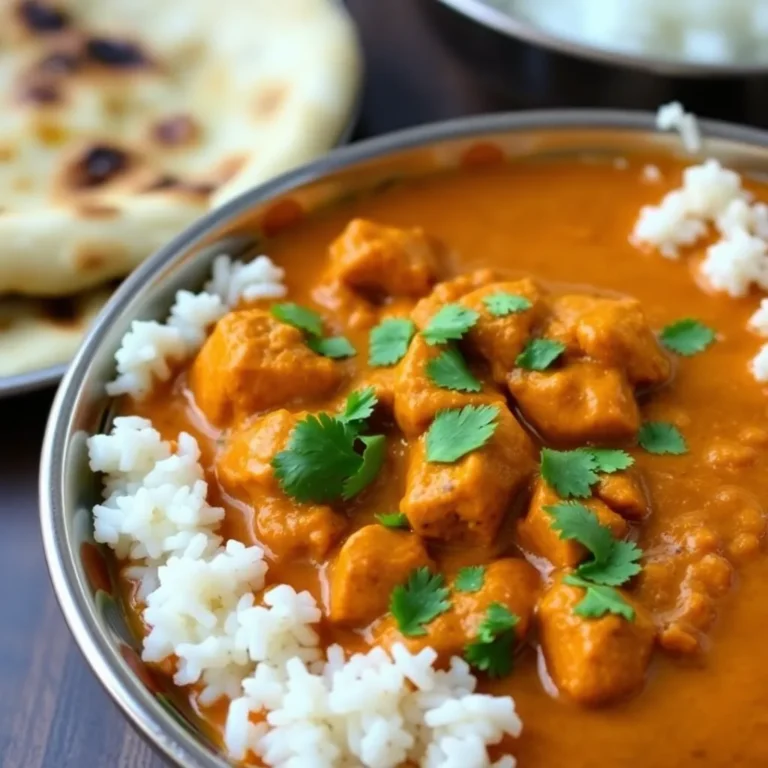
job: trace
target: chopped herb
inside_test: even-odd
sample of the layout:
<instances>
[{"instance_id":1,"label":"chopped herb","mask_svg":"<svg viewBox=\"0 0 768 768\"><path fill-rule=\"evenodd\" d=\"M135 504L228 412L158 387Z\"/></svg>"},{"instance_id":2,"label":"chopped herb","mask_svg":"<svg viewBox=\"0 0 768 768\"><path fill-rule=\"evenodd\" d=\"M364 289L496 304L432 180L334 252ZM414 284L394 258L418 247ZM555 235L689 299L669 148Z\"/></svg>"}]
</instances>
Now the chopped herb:
<instances>
[{"instance_id":1,"label":"chopped herb","mask_svg":"<svg viewBox=\"0 0 768 768\"><path fill-rule=\"evenodd\" d=\"M584 448L595 460L597 472L609 474L620 471L626 470L634 464L634 458L623 450L599 448Z\"/></svg>"},{"instance_id":2,"label":"chopped herb","mask_svg":"<svg viewBox=\"0 0 768 768\"><path fill-rule=\"evenodd\" d=\"M439 463L453 463L465 455L482 447L493 435L497 425L496 420L499 413L498 405L468 405L460 409L451 409L439 411L426 434L426 452L428 461Z\"/></svg>"},{"instance_id":3,"label":"chopped herb","mask_svg":"<svg viewBox=\"0 0 768 768\"><path fill-rule=\"evenodd\" d=\"M348 339L342 336L328 337L327 338L309 337L306 341L308 347L317 354L326 357L334 359L340 359L355 356L357 352Z\"/></svg>"},{"instance_id":4,"label":"chopped herb","mask_svg":"<svg viewBox=\"0 0 768 768\"><path fill-rule=\"evenodd\" d=\"M344 410L338 419L348 424L360 422L365 422L373 413L378 401L373 387L368 387L363 389L354 391L348 396Z\"/></svg>"},{"instance_id":5,"label":"chopped herb","mask_svg":"<svg viewBox=\"0 0 768 768\"><path fill-rule=\"evenodd\" d=\"M460 569L457 574L454 585L457 591L470 593L479 591L483 585L485 577L485 566L467 566Z\"/></svg>"},{"instance_id":6,"label":"chopped herb","mask_svg":"<svg viewBox=\"0 0 768 768\"><path fill-rule=\"evenodd\" d=\"M426 634L425 626L451 607L448 599L449 591L441 574L434 574L426 567L420 567L413 571L404 585L399 585L394 588L390 601L390 610L401 633L407 636L418 636Z\"/></svg>"},{"instance_id":7,"label":"chopped herb","mask_svg":"<svg viewBox=\"0 0 768 768\"><path fill-rule=\"evenodd\" d=\"M597 585L570 573L563 578L564 583L585 589L586 591L584 598L574 607L574 613L585 618L599 618L608 613L618 615L629 621L634 620L635 612L633 608L614 587Z\"/></svg>"},{"instance_id":8,"label":"chopped herb","mask_svg":"<svg viewBox=\"0 0 768 768\"><path fill-rule=\"evenodd\" d=\"M360 436L361 441L365 446L362 456L362 463L355 474L344 480L342 498L347 501L358 494L375 480L383 464L386 454L386 439L384 435Z\"/></svg>"},{"instance_id":9,"label":"chopped herb","mask_svg":"<svg viewBox=\"0 0 768 768\"><path fill-rule=\"evenodd\" d=\"M421 334L429 345L442 344L452 340L459 340L478 320L479 314L473 310L461 306L457 304L446 304L432 318Z\"/></svg>"},{"instance_id":10,"label":"chopped herb","mask_svg":"<svg viewBox=\"0 0 768 768\"><path fill-rule=\"evenodd\" d=\"M620 586L640 572L639 561L643 553L636 544L616 539L609 528L602 525L593 511L581 504L574 502L566 502L545 507L545 511L553 517L553 528L559 535L561 539L578 541L592 554L593 558L579 565L576 571L577 575L595 584L610 586Z\"/></svg>"},{"instance_id":11,"label":"chopped herb","mask_svg":"<svg viewBox=\"0 0 768 768\"><path fill-rule=\"evenodd\" d=\"M426 367L427 376L439 387L455 391L478 392L482 390L482 385L474 376L469 369L459 350L454 347L449 347L441 352L439 356L429 361Z\"/></svg>"},{"instance_id":12,"label":"chopped herb","mask_svg":"<svg viewBox=\"0 0 768 768\"><path fill-rule=\"evenodd\" d=\"M486 616L478 630L477 638L466 646L464 655L469 664L492 677L504 677L512 670L515 638L514 630L520 619L500 603L492 603L487 610Z\"/></svg>"},{"instance_id":13,"label":"chopped herb","mask_svg":"<svg viewBox=\"0 0 768 768\"><path fill-rule=\"evenodd\" d=\"M532 302L524 296L500 291L484 297L483 301L491 315L499 317L505 316L509 314L520 313L529 309L532 307Z\"/></svg>"},{"instance_id":14,"label":"chopped herb","mask_svg":"<svg viewBox=\"0 0 768 768\"><path fill-rule=\"evenodd\" d=\"M524 349L516 358L516 364L522 368L534 371L541 371L545 370L555 362L562 354L565 350L565 345L558 341L546 339L533 339L528 341Z\"/></svg>"},{"instance_id":15,"label":"chopped herb","mask_svg":"<svg viewBox=\"0 0 768 768\"><path fill-rule=\"evenodd\" d=\"M599 481L598 473L612 473L626 469L634 464L634 459L625 451L613 449L591 448L582 448L566 451L560 451L544 448L541 452L541 473L544 480L564 498L576 497L583 498L590 496L592 486Z\"/></svg>"},{"instance_id":16,"label":"chopped herb","mask_svg":"<svg viewBox=\"0 0 768 768\"><path fill-rule=\"evenodd\" d=\"M393 365L400 361L406 353L411 340L415 332L415 325L411 320L404 318L393 318L384 320L370 331L369 365L380 367Z\"/></svg>"},{"instance_id":17,"label":"chopped herb","mask_svg":"<svg viewBox=\"0 0 768 768\"><path fill-rule=\"evenodd\" d=\"M673 424L664 422L645 422L641 427L638 434L638 441L641 447L650 453L656 454L683 455L689 450L687 444L681 433Z\"/></svg>"},{"instance_id":18,"label":"chopped herb","mask_svg":"<svg viewBox=\"0 0 768 768\"><path fill-rule=\"evenodd\" d=\"M313 336L322 336L323 330L323 322L321 316L316 312L291 302L276 304L271 307L271 313L275 318L284 323L292 326Z\"/></svg>"},{"instance_id":19,"label":"chopped herb","mask_svg":"<svg viewBox=\"0 0 768 768\"><path fill-rule=\"evenodd\" d=\"M684 356L690 356L703 351L715 341L716 335L714 331L697 320L690 318L686 318L666 326L661 332L660 337L661 342L671 351Z\"/></svg>"},{"instance_id":20,"label":"chopped herb","mask_svg":"<svg viewBox=\"0 0 768 768\"><path fill-rule=\"evenodd\" d=\"M383 461L385 450L385 438L381 435L360 437L359 433L365 426L364 421L370 414L376 401L371 390L363 390L349 395L344 412L340 417L326 413L310 414L296 424L287 447L273 458L272 465L281 488L291 497L301 502L328 502L340 498L349 499L369 484L376 476ZM364 447L362 455L356 449L360 442Z\"/></svg>"},{"instance_id":21,"label":"chopped herb","mask_svg":"<svg viewBox=\"0 0 768 768\"><path fill-rule=\"evenodd\" d=\"M376 520L382 525L387 528L396 529L409 529L409 521L407 517L404 513L396 512L394 513L384 513L375 515Z\"/></svg>"},{"instance_id":22,"label":"chopped herb","mask_svg":"<svg viewBox=\"0 0 768 768\"><path fill-rule=\"evenodd\" d=\"M577 497L584 498L589 497L591 493L591 487L599 480L595 457L588 452L580 449L569 451L558 451L553 449L543 448L541 452L541 474L544 480L563 498Z\"/></svg>"}]
</instances>

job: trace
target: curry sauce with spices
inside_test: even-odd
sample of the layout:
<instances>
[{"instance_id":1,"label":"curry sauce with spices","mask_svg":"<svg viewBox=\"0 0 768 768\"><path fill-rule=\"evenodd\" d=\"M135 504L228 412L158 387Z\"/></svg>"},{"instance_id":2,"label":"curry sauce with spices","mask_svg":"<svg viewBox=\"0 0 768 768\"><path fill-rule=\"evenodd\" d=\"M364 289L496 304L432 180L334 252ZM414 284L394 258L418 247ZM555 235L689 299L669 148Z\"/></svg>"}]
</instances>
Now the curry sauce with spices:
<instances>
[{"instance_id":1,"label":"curry sauce with spices","mask_svg":"<svg viewBox=\"0 0 768 768\"><path fill-rule=\"evenodd\" d=\"M461 654L490 604L501 603L517 616L514 670L498 681L479 674L483 690L513 695L525 726L522 738L509 745L522 767L676 766L768 766L768 668L762 658L768 634L768 566L763 551L768 493L768 395L747 370L757 342L745 328L759 297L738 300L708 293L690 278L698 253L676 262L636 250L627 239L639 209L679 182L681 167L656 158L662 181L643 182L644 157L620 169L605 161L561 161L467 170L395 186L317 215L267 242L265 250L286 272L289 300L320 313L328 333L343 335L356 350L356 356L334 360L312 352L300 330L275 320L268 303L245 308L222 319L198 355L175 379L130 409L149 418L167 440L186 430L199 439L212 497L228 511L222 535L265 545L271 555L268 581L310 590L324 608L323 639L356 651L397 639L417 648L429 643L442 655ZM555 535L543 510L560 500L538 473L540 449L571 450L583 445L623 449L635 459L631 469L602 476L585 503L617 540L636 541L643 553L641 573L619 588L634 611L633 622L611 613L591 620L573 614L581 592L562 579L587 553ZM285 494L270 464L307 413L339 413L349 393L368 387L377 392L375 427L386 436L386 457L377 478L351 501L337 503L297 502ZM388 610L392 586L425 565L451 581L462 566L486 566L483 589L456 596L450 609L429 624L425 636L403 637ZM423 373L437 352L420 333L439 309L451 302L474 308L482 320L456 343L482 388L465 392L436 388ZM427 462L423 436L438 412L468 404L498 408L496 431L485 445L451 465ZM412 317L418 330L396 366L368 365L370 330L385 318ZM664 349L656 337L662 328L686 316L716 331L716 341L699 354L681 358ZM670 423L684 436L688 451L680 455L655 455L637 446L637 430L647 421ZM515 362L528 340L539 335L560 340L565 351L550 371L522 370ZM529 298L531 309L494 320L484 311L484 295L500 291ZM413 532L387 530L375 516L405 512ZM218 711L201 711L216 728Z\"/></svg>"}]
</instances>

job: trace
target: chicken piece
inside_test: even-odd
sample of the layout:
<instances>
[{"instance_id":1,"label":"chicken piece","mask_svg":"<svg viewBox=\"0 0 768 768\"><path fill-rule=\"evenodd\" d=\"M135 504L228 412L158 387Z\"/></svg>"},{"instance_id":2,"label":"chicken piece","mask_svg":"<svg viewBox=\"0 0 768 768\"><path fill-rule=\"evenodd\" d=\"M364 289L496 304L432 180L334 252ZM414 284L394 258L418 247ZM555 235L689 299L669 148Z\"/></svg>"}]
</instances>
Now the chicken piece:
<instances>
[{"instance_id":1,"label":"chicken piece","mask_svg":"<svg viewBox=\"0 0 768 768\"><path fill-rule=\"evenodd\" d=\"M596 496L615 512L627 520L639 522L650 514L650 505L646 490L639 472L633 468L625 471L602 475L594 491Z\"/></svg>"},{"instance_id":2,"label":"chicken piece","mask_svg":"<svg viewBox=\"0 0 768 768\"><path fill-rule=\"evenodd\" d=\"M403 643L415 654L427 646L436 649L440 662L447 662L452 656L463 656L466 646L477 639L478 630L487 614L488 607L493 603L500 603L519 618L514 631L518 640L522 640L528 633L541 586L539 573L524 560L510 558L494 561L485 568L483 585L479 591L472 593L452 591L450 610L439 616L425 627L426 635L412 637L401 635L393 618L389 616L377 629L377 641L385 647L390 647L395 643Z\"/></svg>"},{"instance_id":3,"label":"chicken piece","mask_svg":"<svg viewBox=\"0 0 768 768\"><path fill-rule=\"evenodd\" d=\"M338 363L315 354L306 345L301 331L278 321L260 308L229 313L221 319L193 362L189 376L190 386L198 407L210 422L222 428L253 413L301 399L318 398L331 393L341 382L343 367Z\"/></svg>"},{"instance_id":4,"label":"chicken piece","mask_svg":"<svg viewBox=\"0 0 768 768\"><path fill-rule=\"evenodd\" d=\"M415 569L424 566L432 568L433 564L420 538L415 534L387 529L381 525L376 524L363 527L350 536L342 547L331 568L330 581L330 606L329 617L332 622L361 626L365 625L387 612L392 590L399 584L404 584Z\"/></svg>"},{"instance_id":5,"label":"chicken piece","mask_svg":"<svg viewBox=\"0 0 768 768\"><path fill-rule=\"evenodd\" d=\"M417 303L411 314L411 318L420 330L425 327L434 314L446 304L456 302L467 294L481 287L498 279L498 275L490 269L481 269L435 285L431 293Z\"/></svg>"},{"instance_id":6,"label":"chicken piece","mask_svg":"<svg viewBox=\"0 0 768 768\"><path fill-rule=\"evenodd\" d=\"M469 405L496 404L504 405L504 399L498 391L486 387L479 393L469 393L445 389L437 386L427 374L427 367L430 361L438 357L446 348L441 345L430 345L418 334L413 339L405 356L398 365L394 401L395 417L399 427L408 438L416 437L429 427L437 412L444 409L459 408Z\"/></svg>"},{"instance_id":7,"label":"chicken piece","mask_svg":"<svg viewBox=\"0 0 768 768\"><path fill-rule=\"evenodd\" d=\"M462 297L459 303L465 307L479 313L479 319L465 337L466 345L475 350L491 364L495 379L503 384L506 374L515 367L516 359L525 345L535 324L540 322L547 310L542 300L542 291L530 278L515 282L497 282L486 285ZM498 316L491 313L485 301L489 297L502 292L528 299L532 306L524 311Z\"/></svg>"},{"instance_id":8,"label":"chicken piece","mask_svg":"<svg viewBox=\"0 0 768 768\"><path fill-rule=\"evenodd\" d=\"M526 517L517 522L518 542L522 549L535 556L545 558L556 568L575 567L588 557L589 552L583 545L576 541L561 538L559 532L552 527L553 518L545 508L563 502L557 493L539 476L535 482L534 491ZM601 525L607 526L618 540L622 538L628 533L628 523L599 499L591 498L578 501L590 509L597 517Z\"/></svg>"},{"instance_id":9,"label":"chicken piece","mask_svg":"<svg viewBox=\"0 0 768 768\"><path fill-rule=\"evenodd\" d=\"M636 613L632 621L611 613L599 618L584 618L573 611L585 596L583 588L566 585L559 577L539 601L537 613L541 646L546 662L548 672L559 691L579 704L591 706L605 705L638 692L643 685L655 638L655 629L648 612L625 593L621 593Z\"/></svg>"},{"instance_id":10,"label":"chicken piece","mask_svg":"<svg viewBox=\"0 0 768 768\"><path fill-rule=\"evenodd\" d=\"M558 298L553 304L554 319L546 333L547 337L563 341L571 351L576 350L607 367L617 368L624 371L630 383L636 386L657 386L669 379L671 372L670 360L648 324L639 302L633 299L613 299L592 297L583 295L567 295Z\"/></svg>"},{"instance_id":11,"label":"chicken piece","mask_svg":"<svg viewBox=\"0 0 768 768\"><path fill-rule=\"evenodd\" d=\"M516 491L520 489L531 475L534 465L534 450L531 440L506 407L500 405L495 434L486 445L451 464L427 462L425 435L411 445L405 495L400 506L402 512L406 514L414 531L425 538L489 544L493 539Z\"/></svg>"},{"instance_id":12,"label":"chicken piece","mask_svg":"<svg viewBox=\"0 0 768 768\"><path fill-rule=\"evenodd\" d=\"M232 433L223 449L216 457L216 474L220 487L229 495L250 505L254 509L252 523L256 538L278 557L284 557L307 554L316 559L324 557L346 529L346 519L327 506L301 503L286 497L280 487L271 464L273 457L286 447L295 425L305 414L292 414L285 410L278 410L258 419L254 424Z\"/></svg>"},{"instance_id":13,"label":"chicken piece","mask_svg":"<svg viewBox=\"0 0 768 768\"><path fill-rule=\"evenodd\" d=\"M628 440L635 436L640 426L640 413L632 390L622 372L588 361L575 361L558 370L538 372L516 369L507 376L507 385L526 419L548 442L571 445L582 445L589 442L600 443Z\"/></svg>"},{"instance_id":14,"label":"chicken piece","mask_svg":"<svg viewBox=\"0 0 768 768\"><path fill-rule=\"evenodd\" d=\"M429 293L437 278L438 267L434 244L421 228L404 229L389 227L361 219L354 219L330 246L330 274L352 288L361 291L377 299L387 296L405 296L420 297Z\"/></svg>"}]
</instances>

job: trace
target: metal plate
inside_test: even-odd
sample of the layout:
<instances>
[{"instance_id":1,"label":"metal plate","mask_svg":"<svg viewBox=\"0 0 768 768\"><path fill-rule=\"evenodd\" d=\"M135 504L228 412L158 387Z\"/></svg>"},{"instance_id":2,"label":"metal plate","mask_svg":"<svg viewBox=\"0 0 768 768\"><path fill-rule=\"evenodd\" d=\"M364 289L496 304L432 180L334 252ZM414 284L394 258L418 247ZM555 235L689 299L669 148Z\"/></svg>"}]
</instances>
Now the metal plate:
<instances>
[{"instance_id":1,"label":"metal plate","mask_svg":"<svg viewBox=\"0 0 768 768\"><path fill-rule=\"evenodd\" d=\"M521 40L553 51L603 64L630 68L672 77L704 78L709 77L741 77L768 73L768 64L710 63L699 63L679 58L635 54L613 51L562 37L546 30L512 11L508 12L495 7L484 0L437 0L444 5L476 23L510 38Z\"/></svg>"}]
</instances>

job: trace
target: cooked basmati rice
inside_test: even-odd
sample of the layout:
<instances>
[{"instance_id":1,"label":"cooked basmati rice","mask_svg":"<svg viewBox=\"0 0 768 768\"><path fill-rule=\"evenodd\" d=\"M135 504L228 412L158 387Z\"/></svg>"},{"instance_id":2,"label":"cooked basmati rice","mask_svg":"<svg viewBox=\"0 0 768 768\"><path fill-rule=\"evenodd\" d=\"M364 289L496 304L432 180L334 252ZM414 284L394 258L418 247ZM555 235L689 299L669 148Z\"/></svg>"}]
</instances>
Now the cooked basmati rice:
<instances>
[{"instance_id":1,"label":"cooked basmati rice","mask_svg":"<svg viewBox=\"0 0 768 768\"><path fill-rule=\"evenodd\" d=\"M286 290L283 284L284 271L276 266L265 256L260 256L246 264L224 255L214 259L211 281L207 283L203 292L197 294L182 290L177 293L166 324L155 321L134 321L115 355L118 377L107 385L107 393L112 396L129 394L137 398L144 397L151 389L155 380L165 381L170 377L173 363L181 362L199 349L205 339L207 330L231 308L243 301L283 297Z\"/></svg>"},{"instance_id":2,"label":"cooked basmati rice","mask_svg":"<svg viewBox=\"0 0 768 768\"><path fill-rule=\"evenodd\" d=\"M261 548L230 540L223 545L215 531L224 511L206 504L207 487L195 439L180 433L175 446L163 439L148 420L136 417L116 417L110 434L92 436L88 442L91 470L104 473L104 503L94 507L95 538L129 561L124 574L143 579L140 593L146 605L142 616L150 630L143 642L143 659L149 663L175 659L175 684L197 686L200 706L208 706L224 696L230 698L224 742L231 757L242 760L251 752L268 765L290 768L394 767L409 759L427 768L483 768L492 765L486 747L499 743L505 734L517 737L522 727L512 699L474 693L477 683L466 662L455 656L447 671L435 670L436 651L428 648L415 655L399 644L389 653L379 647L346 660L341 646L330 647L324 660L316 627L322 615L312 595L282 584L265 589L266 566ZM501 768L514 768L515 760L510 755L493 764Z\"/></svg>"},{"instance_id":3,"label":"cooked basmati rice","mask_svg":"<svg viewBox=\"0 0 768 768\"><path fill-rule=\"evenodd\" d=\"M686 150L691 153L698 153L701 148L701 135L697 119L693 114L686 112L680 102L671 102L659 108L656 119L656 125L659 130L666 131L677 131Z\"/></svg>"}]
</instances>

